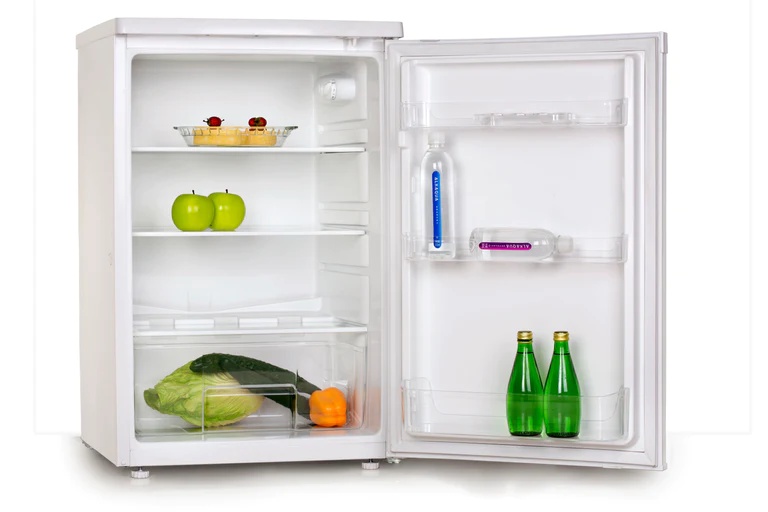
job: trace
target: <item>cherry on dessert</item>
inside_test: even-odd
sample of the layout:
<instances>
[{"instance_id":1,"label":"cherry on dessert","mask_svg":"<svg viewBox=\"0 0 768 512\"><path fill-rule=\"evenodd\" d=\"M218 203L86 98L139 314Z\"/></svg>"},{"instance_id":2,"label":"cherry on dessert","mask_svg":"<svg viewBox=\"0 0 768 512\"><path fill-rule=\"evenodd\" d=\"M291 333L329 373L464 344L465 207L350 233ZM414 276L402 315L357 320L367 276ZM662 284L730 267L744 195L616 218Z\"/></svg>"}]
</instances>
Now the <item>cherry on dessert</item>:
<instances>
[{"instance_id":1,"label":"cherry on dessert","mask_svg":"<svg viewBox=\"0 0 768 512\"><path fill-rule=\"evenodd\" d=\"M249 126L254 127L263 127L267 125L267 121L265 118L261 117L251 117L248 122Z\"/></svg>"},{"instance_id":2,"label":"cherry on dessert","mask_svg":"<svg viewBox=\"0 0 768 512\"><path fill-rule=\"evenodd\" d=\"M222 125L223 119L220 118L216 116L213 116L209 118L204 120L204 121L208 126L213 127L217 127Z\"/></svg>"}]
</instances>

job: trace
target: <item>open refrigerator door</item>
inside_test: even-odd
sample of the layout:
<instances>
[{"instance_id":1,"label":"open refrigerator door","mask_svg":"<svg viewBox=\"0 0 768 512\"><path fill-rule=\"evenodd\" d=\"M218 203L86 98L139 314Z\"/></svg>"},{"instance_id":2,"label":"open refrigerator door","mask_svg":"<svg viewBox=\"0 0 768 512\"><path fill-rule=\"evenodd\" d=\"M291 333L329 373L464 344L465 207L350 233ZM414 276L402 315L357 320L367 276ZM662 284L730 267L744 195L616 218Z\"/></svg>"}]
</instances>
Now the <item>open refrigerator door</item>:
<instances>
[{"instance_id":1,"label":"open refrigerator door","mask_svg":"<svg viewBox=\"0 0 768 512\"><path fill-rule=\"evenodd\" d=\"M389 376L388 458L421 457L660 469L664 467L664 63L667 37L662 33L595 37L427 42L396 41L387 43L389 198L388 302ZM580 432L575 438L558 438L548 434L526 437L510 435L508 382L515 357L515 331L533 331L533 347L544 382L553 350L553 331L567 330L580 385Z\"/></svg>"}]
</instances>

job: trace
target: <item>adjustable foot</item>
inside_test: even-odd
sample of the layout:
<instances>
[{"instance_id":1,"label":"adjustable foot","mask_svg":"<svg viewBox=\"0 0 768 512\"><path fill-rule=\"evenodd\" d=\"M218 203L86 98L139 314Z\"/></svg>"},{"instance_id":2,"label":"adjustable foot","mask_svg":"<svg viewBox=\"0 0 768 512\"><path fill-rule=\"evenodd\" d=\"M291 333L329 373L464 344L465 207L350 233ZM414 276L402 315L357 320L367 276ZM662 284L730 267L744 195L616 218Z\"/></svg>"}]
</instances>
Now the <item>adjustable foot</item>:
<instances>
[{"instance_id":1,"label":"adjustable foot","mask_svg":"<svg viewBox=\"0 0 768 512\"><path fill-rule=\"evenodd\" d=\"M362 462L362 469L367 470L378 470L379 468L379 462L371 459L367 461Z\"/></svg>"},{"instance_id":2,"label":"adjustable foot","mask_svg":"<svg viewBox=\"0 0 768 512\"><path fill-rule=\"evenodd\" d=\"M150 474L148 470L146 470L142 467L133 467L135 468L131 468L131 478L136 479L145 479L149 478Z\"/></svg>"}]
</instances>

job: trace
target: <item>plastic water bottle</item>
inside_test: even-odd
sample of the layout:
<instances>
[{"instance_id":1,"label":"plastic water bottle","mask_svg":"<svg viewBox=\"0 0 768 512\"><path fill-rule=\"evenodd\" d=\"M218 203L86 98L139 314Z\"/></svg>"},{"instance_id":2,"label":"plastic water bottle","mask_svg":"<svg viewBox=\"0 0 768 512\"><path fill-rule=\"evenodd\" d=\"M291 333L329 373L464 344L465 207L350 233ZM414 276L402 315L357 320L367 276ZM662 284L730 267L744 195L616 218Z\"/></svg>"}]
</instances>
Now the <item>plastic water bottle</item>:
<instances>
[{"instance_id":1,"label":"plastic water bottle","mask_svg":"<svg viewBox=\"0 0 768 512\"><path fill-rule=\"evenodd\" d=\"M427 195L422 199L426 202L425 213L425 223L427 250L427 258L454 258L456 254L454 209L454 173L453 162L449 154L445 150L445 137L443 133L433 132L428 135L428 148L422 160L421 169L421 180Z\"/></svg>"},{"instance_id":2,"label":"plastic water bottle","mask_svg":"<svg viewBox=\"0 0 768 512\"><path fill-rule=\"evenodd\" d=\"M567 253L573 251L573 238L566 236L557 236L543 229L505 228L475 228L470 235L470 252L475 258L483 260L508 260L531 261L543 260L552 256L556 253Z\"/></svg>"}]
</instances>

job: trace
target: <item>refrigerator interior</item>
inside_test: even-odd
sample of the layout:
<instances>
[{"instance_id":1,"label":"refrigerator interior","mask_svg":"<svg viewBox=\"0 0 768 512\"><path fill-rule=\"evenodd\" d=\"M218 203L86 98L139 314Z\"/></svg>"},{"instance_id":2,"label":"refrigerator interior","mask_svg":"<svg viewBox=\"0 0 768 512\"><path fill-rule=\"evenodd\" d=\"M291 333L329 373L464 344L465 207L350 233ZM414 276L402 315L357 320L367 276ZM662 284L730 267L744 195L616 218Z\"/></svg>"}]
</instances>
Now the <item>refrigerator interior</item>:
<instances>
[{"instance_id":1,"label":"refrigerator interior","mask_svg":"<svg viewBox=\"0 0 768 512\"><path fill-rule=\"evenodd\" d=\"M204 441L235 438L258 439L323 435L294 409L267 399L255 413L231 425L206 427L151 409L143 394L176 369L205 354L222 353L254 357L293 372L320 388L339 387L348 401L347 423L332 435L365 436L381 431L381 317L375 297L380 293L380 194L380 62L372 58L299 55L237 54L144 54L133 57L130 74L132 262L134 338L134 428L139 441ZM244 198L246 218L235 232L181 232L172 223L171 206L176 196L193 191L198 195L227 190ZM188 147L174 126L204 126L210 115L223 118L222 127L247 126L249 117L264 116L270 126L297 126L281 147ZM354 84L354 95L333 103L322 99L319 87L331 76ZM276 388L240 385L254 395L301 394L292 381ZM204 391L210 399L228 391L212 386Z\"/></svg>"},{"instance_id":2,"label":"refrigerator interior","mask_svg":"<svg viewBox=\"0 0 768 512\"><path fill-rule=\"evenodd\" d=\"M404 409L400 438L405 442L485 443L522 446L581 447L621 449L637 442L643 422L641 339L635 325L639 307L634 283L641 269L641 245L635 234L641 211L636 145L641 96L637 91L637 58L623 53L544 55L447 56L426 54L402 57L399 66L400 80L398 121L402 249L400 350L399 385ZM582 410L581 434L575 439L510 437L505 415L506 389L516 352L516 331L533 330L533 346L543 382L546 378L553 347L553 331L569 330L571 352L580 382ZM454 164L455 258L435 259L425 249L429 236L424 213L429 193L418 176L430 132L442 132ZM573 251L538 262L478 261L469 249L470 232L479 227L539 228L573 238ZM452 448L456 454L468 453L462 448ZM417 451L430 451L421 444Z\"/></svg>"}]
</instances>

